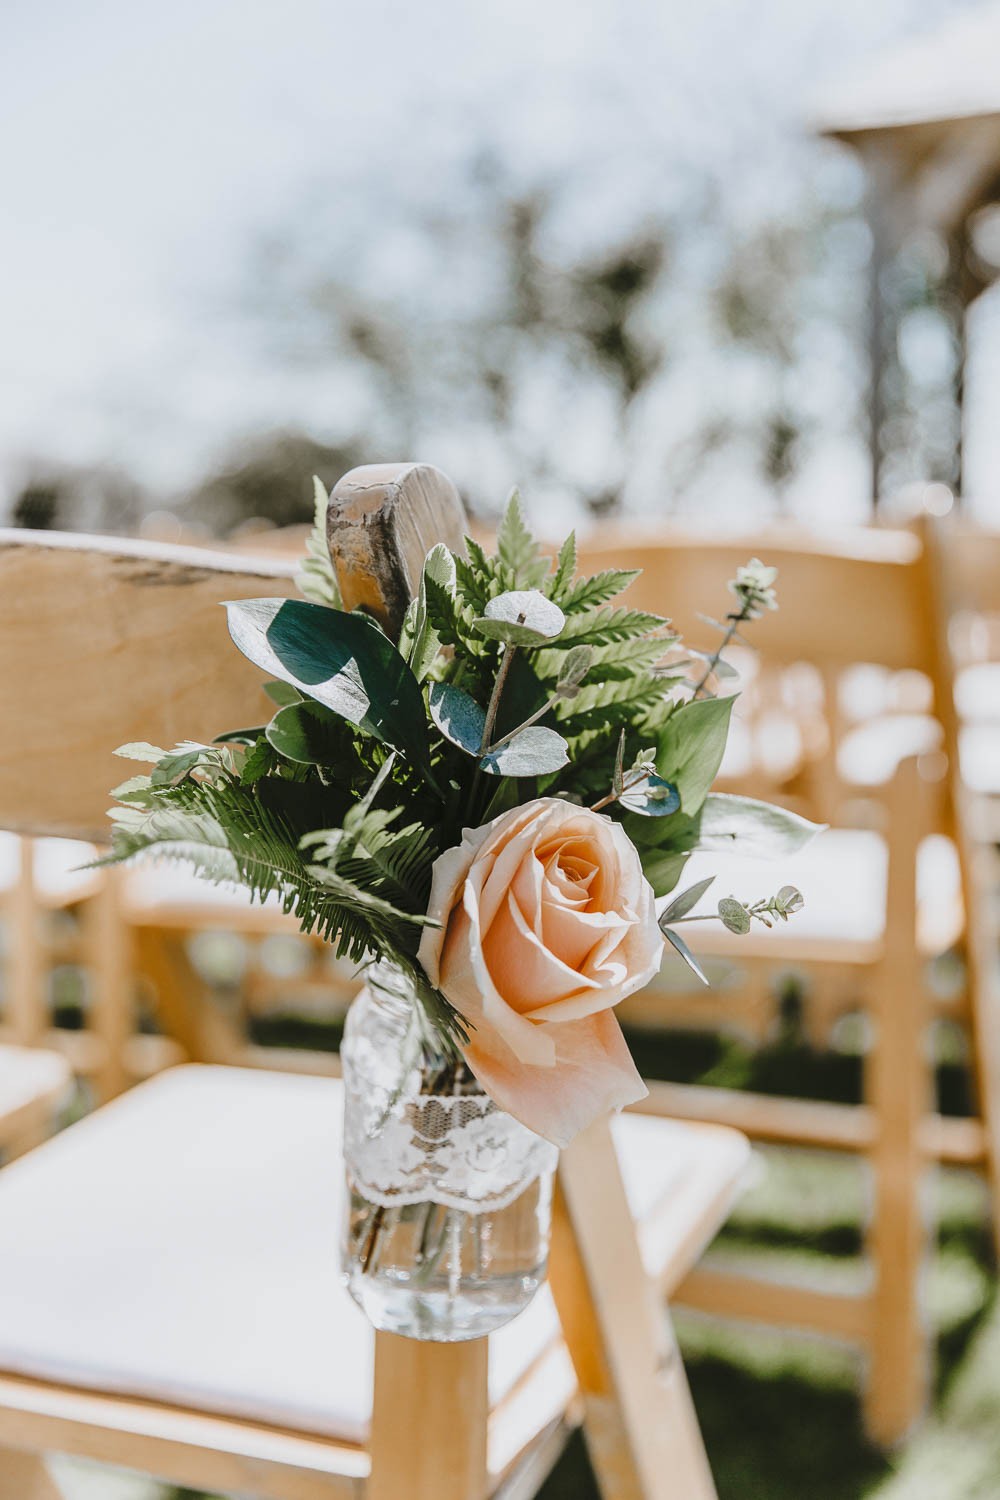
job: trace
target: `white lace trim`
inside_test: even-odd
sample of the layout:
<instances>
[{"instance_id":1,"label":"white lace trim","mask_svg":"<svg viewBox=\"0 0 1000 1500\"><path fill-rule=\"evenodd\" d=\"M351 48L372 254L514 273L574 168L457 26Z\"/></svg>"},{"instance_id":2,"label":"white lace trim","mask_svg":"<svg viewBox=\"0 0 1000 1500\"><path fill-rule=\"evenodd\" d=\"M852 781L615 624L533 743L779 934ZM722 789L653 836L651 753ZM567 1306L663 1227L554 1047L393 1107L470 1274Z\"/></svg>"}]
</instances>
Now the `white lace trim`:
<instances>
[{"instance_id":1,"label":"white lace trim","mask_svg":"<svg viewBox=\"0 0 1000 1500\"><path fill-rule=\"evenodd\" d=\"M537 1177L556 1169L558 1149L513 1119L482 1094L452 1096L420 1093L420 1069L413 1065L391 1093L379 1081L385 1066L366 1037L357 1035L345 1041L342 1051L345 1092L345 1162L354 1186L369 1200L387 1207L432 1202L472 1214L499 1211L514 1202Z\"/></svg>"}]
</instances>

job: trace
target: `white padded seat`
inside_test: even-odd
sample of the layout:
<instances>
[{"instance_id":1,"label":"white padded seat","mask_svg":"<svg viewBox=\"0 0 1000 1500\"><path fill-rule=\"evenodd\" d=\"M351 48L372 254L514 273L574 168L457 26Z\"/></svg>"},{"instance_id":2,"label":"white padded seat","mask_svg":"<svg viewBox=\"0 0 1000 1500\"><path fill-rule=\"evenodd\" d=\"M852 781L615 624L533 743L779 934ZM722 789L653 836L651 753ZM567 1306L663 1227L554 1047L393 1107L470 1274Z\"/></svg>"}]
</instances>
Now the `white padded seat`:
<instances>
[{"instance_id":1,"label":"white padded seat","mask_svg":"<svg viewBox=\"0 0 1000 1500\"><path fill-rule=\"evenodd\" d=\"M56 908L70 905L88 898L97 889L100 879L99 872L80 868L97 857L98 851L89 843L70 839L38 838L33 841L33 879L37 899L45 906ZM19 877L21 865L21 840L19 836L0 830L0 894L12 890Z\"/></svg>"},{"instance_id":2,"label":"white padded seat","mask_svg":"<svg viewBox=\"0 0 1000 1500\"><path fill-rule=\"evenodd\" d=\"M46 1114L54 1111L70 1088L72 1077L69 1065L62 1056L47 1050L12 1046L0 1046L0 1145L7 1143L22 1131L26 1132L44 1123Z\"/></svg>"},{"instance_id":3,"label":"white padded seat","mask_svg":"<svg viewBox=\"0 0 1000 1500\"><path fill-rule=\"evenodd\" d=\"M191 1065L161 1074L0 1172L0 1371L103 1392L125 1394L361 1443L371 1422L372 1330L338 1281L342 1086L336 1080ZM736 1183L745 1162L746 1142L733 1131L629 1115L615 1124L632 1209L658 1217L689 1180ZM500 1402L558 1336L553 1306L546 1291L522 1316L491 1339L490 1396ZM706 1232L717 1229L727 1202Z\"/></svg>"},{"instance_id":4,"label":"white padded seat","mask_svg":"<svg viewBox=\"0 0 1000 1500\"><path fill-rule=\"evenodd\" d=\"M772 895L784 884L794 884L802 893L806 906L786 923L778 923L769 931L755 923L751 933L742 937L727 932L719 923L683 925L681 931L695 952L773 956L779 964L800 952L806 957L836 956L848 948L868 960L884 934L888 864L888 849L884 838L874 831L830 829L794 855L764 861L750 856L694 853L686 864L678 890L712 874L717 877L692 914L714 911L720 898L731 895L747 902ZM957 856L953 843L943 835L931 835L920 846L917 871L918 937L922 952L941 953L959 939L962 929L961 885Z\"/></svg>"},{"instance_id":5,"label":"white padded seat","mask_svg":"<svg viewBox=\"0 0 1000 1500\"><path fill-rule=\"evenodd\" d=\"M295 918L282 912L279 900L273 894L263 903L252 901L249 892L243 887L212 884L201 878L189 867L174 862L149 860L125 868L123 874L121 896L123 914L131 924L196 930L213 927L257 934L280 932L298 934L300 930Z\"/></svg>"}]
</instances>

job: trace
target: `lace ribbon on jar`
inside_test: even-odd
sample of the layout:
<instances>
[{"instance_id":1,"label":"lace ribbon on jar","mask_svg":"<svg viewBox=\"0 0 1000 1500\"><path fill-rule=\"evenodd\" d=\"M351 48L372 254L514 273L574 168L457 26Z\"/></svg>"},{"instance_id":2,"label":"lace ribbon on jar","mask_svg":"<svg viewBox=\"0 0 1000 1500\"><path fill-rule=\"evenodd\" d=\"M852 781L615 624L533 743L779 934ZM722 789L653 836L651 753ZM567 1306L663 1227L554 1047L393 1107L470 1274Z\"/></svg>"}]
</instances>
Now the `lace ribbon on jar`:
<instances>
[{"instance_id":1,"label":"lace ribbon on jar","mask_svg":"<svg viewBox=\"0 0 1000 1500\"><path fill-rule=\"evenodd\" d=\"M515 1201L536 1178L556 1168L558 1149L506 1114L483 1092L445 1094L426 1091L428 1080L415 1059L392 1091L379 1081L378 1058L366 1056L368 1043L357 1038L344 1049L344 1080L351 1095L345 1114L345 1164L355 1187L369 1200L387 1207L430 1202L474 1214L501 1210Z\"/></svg>"}]
</instances>

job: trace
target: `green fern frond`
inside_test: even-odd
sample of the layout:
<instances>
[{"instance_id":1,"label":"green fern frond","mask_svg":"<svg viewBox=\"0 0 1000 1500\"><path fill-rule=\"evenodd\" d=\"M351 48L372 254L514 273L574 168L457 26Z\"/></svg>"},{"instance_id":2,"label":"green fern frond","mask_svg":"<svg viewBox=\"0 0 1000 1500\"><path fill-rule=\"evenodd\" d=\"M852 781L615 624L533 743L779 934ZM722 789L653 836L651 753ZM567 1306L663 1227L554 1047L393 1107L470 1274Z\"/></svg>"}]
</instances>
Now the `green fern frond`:
<instances>
[{"instance_id":1,"label":"green fern frond","mask_svg":"<svg viewBox=\"0 0 1000 1500\"><path fill-rule=\"evenodd\" d=\"M553 592L552 596L566 615L574 615L606 603L619 595L638 577L641 570L623 570L611 569L580 579L568 586L560 596Z\"/></svg>"},{"instance_id":2,"label":"green fern frond","mask_svg":"<svg viewBox=\"0 0 1000 1500\"><path fill-rule=\"evenodd\" d=\"M303 596L312 602L342 609L342 600L331 558L327 538L327 515L329 500L326 490L319 478L314 475L314 523L306 543L306 554L296 575L296 585Z\"/></svg>"},{"instance_id":3,"label":"green fern frond","mask_svg":"<svg viewBox=\"0 0 1000 1500\"><path fill-rule=\"evenodd\" d=\"M497 556L500 563L509 571L511 578L510 588L530 589L538 587L546 577L550 568L549 560L541 554L539 546L525 521L518 492L516 488L510 494L497 536Z\"/></svg>"},{"instance_id":4,"label":"green fern frond","mask_svg":"<svg viewBox=\"0 0 1000 1500\"><path fill-rule=\"evenodd\" d=\"M647 637L653 632L662 630L667 623L664 618L653 614L621 607L615 608L604 607L597 609L591 609L569 617L554 646L564 648L578 644L601 646L616 642ZM669 642L665 637L664 650Z\"/></svg>"}]
</instances>

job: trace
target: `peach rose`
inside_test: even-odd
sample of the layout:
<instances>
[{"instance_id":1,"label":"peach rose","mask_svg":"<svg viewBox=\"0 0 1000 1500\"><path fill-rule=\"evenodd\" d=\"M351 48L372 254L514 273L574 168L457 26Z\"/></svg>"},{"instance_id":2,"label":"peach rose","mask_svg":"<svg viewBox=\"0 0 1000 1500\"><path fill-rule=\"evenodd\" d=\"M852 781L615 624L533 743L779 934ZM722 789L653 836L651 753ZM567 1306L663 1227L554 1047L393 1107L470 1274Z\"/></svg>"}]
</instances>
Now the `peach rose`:
<instances>
[{"instance_id":1,"label":"peach rose","mask_svg":"<svg viewBox=\"0 0 1000 1500\"><path fill-rule=\"evenodd\" d=\"M466 1060L483 1087L502 1108L556 1145L564 1146L595 1117L645 1097L646 1091L610 1008L648 983L659 969L663 948L651 888L643 875L638 855L619 823L558 799L540 799L506 813L484 827L465 831L461 845L442 854L434 864L428 915L441 925L424 929L418 956L428 976L471 1024Z\"/></svg>"}]
</instances>

